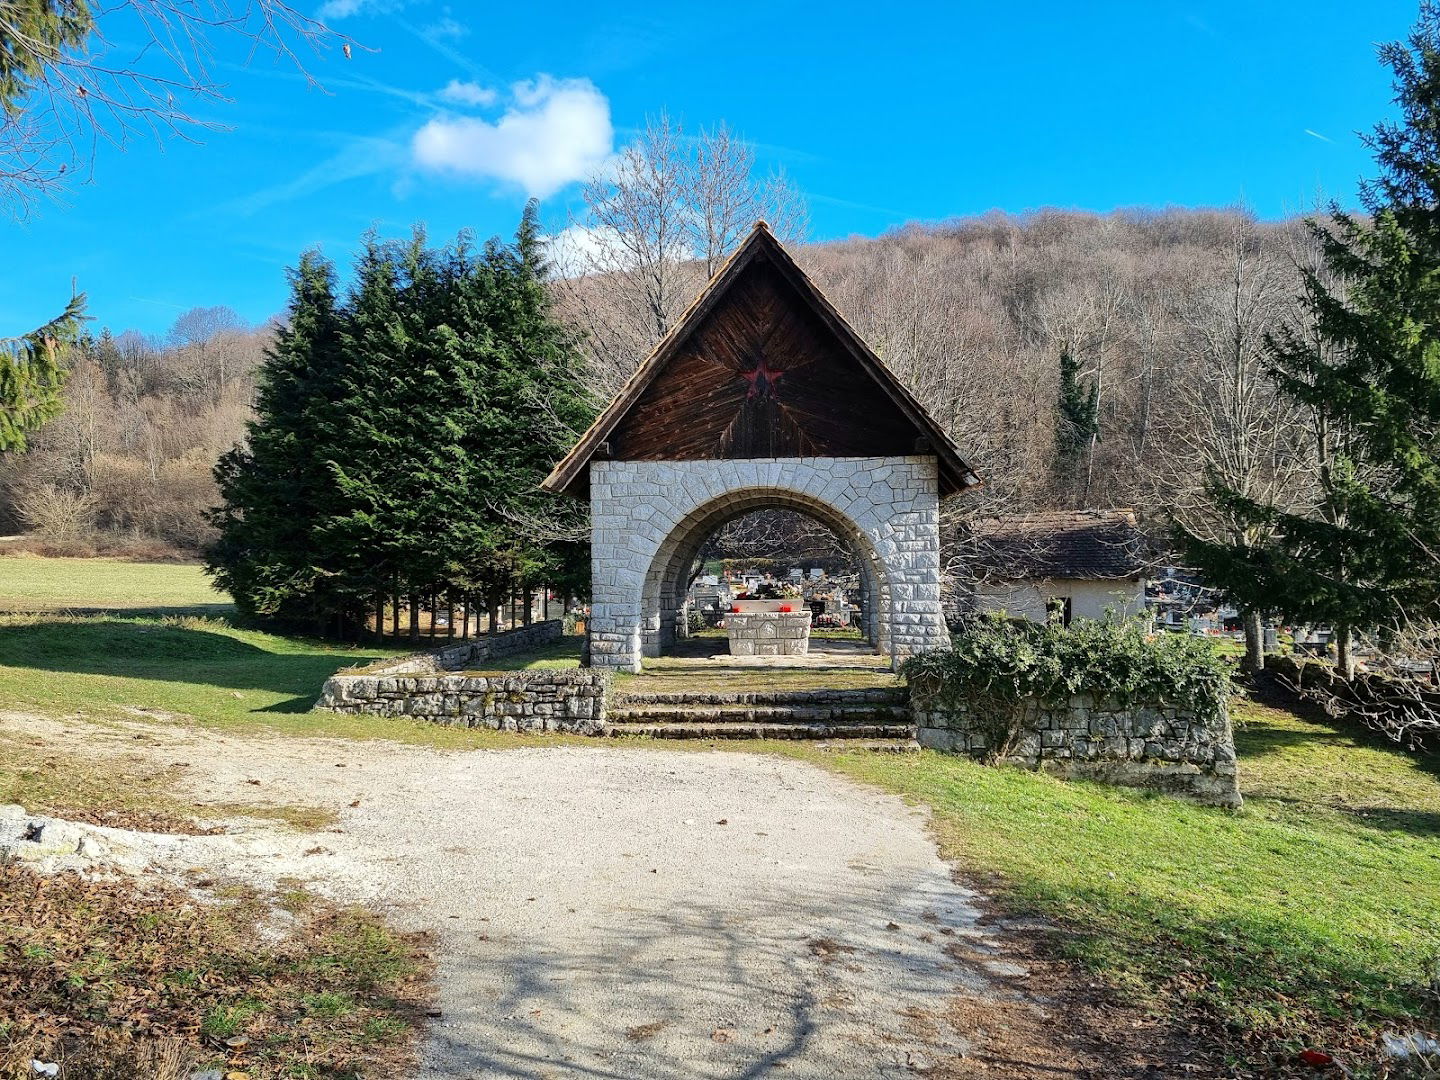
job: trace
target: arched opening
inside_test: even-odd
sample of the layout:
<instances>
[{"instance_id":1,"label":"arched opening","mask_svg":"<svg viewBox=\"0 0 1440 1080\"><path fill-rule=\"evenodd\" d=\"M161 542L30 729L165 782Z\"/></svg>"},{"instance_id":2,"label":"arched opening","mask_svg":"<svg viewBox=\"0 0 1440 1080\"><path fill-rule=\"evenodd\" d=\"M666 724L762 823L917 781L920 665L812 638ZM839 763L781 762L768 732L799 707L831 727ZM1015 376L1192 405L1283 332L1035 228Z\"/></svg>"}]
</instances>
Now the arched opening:
<instances>
[{"instance_id":1,"label":"arched opening","mask_svg":"<svg viewBox=\"0 0 1440 1080\"><path fill-rule=\"evenodd\" d=\"M854 571L853 587L858 599L860 636L876 652L890 654L891 577L871 538L849 517L827 503L801 492L777 488L753 488L733 491L698 506L678 522L661 543L646 574L641 597L640 650L643 656L656 657L671 649L689 634L688 603L691 585L708 543L729 526L765 511L776 511L814 523L832 537L835 550Z\"/></svg>"}]
</instances>

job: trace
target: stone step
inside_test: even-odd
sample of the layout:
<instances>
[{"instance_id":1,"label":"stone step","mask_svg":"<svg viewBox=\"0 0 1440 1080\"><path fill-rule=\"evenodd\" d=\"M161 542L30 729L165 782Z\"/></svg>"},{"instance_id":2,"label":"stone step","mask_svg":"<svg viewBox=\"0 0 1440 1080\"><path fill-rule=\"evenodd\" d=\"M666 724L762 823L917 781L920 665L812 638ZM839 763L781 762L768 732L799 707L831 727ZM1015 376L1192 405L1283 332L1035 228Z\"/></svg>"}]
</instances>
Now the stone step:
<instances>
[{"instance_id":1,"label":"stone step","mask_svg":"<svg viewBox=\"0 0 1440 1080\"><path fill-rule=\"evenodd\" d=\"M802 723L829 722L909 723L911 718L906 707L869 704L839 705L745 705L643 704L623 703L609 707L608 718L611 722L626 723Z\"/></svg>"},{"instance_id":2,"label":"stone step","mask_svg":"<svg viewBox=\"0 0 1440 1080\"><path fill-rule=\"evenodd\" d=\"M628 735L662 739L773 739L796 740L913 740L914 730L911 724L839 723L720 723L687 722L683 723L607 723L602 730L604 734L615 737Z\"/></svg>"},{"instance_id":3,"label":"stone step","mask_svg":"<svg viewBox=\"0 0 1440 1080\"><path fill-rule=\"evenodd\" d=\"M624 707L639 705L757 705L814 706L887 705L902 706L908 701L908 691L904 686L891 688L825 689L779 691L713 692L649 690L624 690L616 692L611 699L613 704Z\"/></svg>"},{"instance_id":4,"label":"stone step","mask_svg":"<svg viewBox=\"0 0 1440 1080\"><path fill-rule=\"evenodd\" d=\"M821 750L851 752L861 751L883 753L918 753L921 748L918 742L913 738L894 738L892 739L867 739L821 740L814 743L815 748Z\"/></svg>"}]
</instances>

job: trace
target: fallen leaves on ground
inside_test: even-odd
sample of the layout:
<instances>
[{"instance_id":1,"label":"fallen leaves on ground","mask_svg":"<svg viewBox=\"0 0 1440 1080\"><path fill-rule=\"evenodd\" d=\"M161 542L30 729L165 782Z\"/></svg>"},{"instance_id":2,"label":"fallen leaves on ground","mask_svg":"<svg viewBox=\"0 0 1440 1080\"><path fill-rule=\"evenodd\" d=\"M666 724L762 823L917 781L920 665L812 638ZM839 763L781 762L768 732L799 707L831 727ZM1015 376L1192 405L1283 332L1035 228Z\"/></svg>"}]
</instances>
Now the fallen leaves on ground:
<instances>
[{"instance_id":1,"label":"fallen leaves on ground","mask_svg":"<svg viewBox=\"0 0 1440 1080\"><path fill-rule=\"evenodd\" d=\"M175 886L65 873L47 876L12 861L0 866L0 1075L19 1075L32 1058L62 1064L61 1080L129 1080L134 1077L183 1078L196 1066L218 1067L259 1080L303 1075L334 1079L401 1074L412 1056L429 997L431 965L424 936L393 932L370 912L313 899L283 932L261 932L274 913L269 904L254 896L221 901L201 898Z\"/></svg>"}]
</instances>

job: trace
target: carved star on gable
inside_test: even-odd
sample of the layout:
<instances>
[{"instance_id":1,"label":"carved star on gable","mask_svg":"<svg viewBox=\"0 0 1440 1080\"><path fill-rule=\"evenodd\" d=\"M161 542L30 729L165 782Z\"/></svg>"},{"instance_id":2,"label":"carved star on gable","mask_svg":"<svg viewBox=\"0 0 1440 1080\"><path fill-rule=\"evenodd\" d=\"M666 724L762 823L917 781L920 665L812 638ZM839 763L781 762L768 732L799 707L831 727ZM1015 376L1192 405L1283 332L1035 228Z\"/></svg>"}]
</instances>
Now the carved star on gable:
<instances>
[{"instance_id":1,"label":"carved star on gable","mask_svg":"<svg viewBox=\"0 0 1440 1080\"><path fill-rule=\"evenodd\" d=\"M754 370L741 373L741 377L748 382L747 400L757 398L778 398L776 384L785 372L769 368L766 360L762 358Z\"/></svg>"}]
</instances>

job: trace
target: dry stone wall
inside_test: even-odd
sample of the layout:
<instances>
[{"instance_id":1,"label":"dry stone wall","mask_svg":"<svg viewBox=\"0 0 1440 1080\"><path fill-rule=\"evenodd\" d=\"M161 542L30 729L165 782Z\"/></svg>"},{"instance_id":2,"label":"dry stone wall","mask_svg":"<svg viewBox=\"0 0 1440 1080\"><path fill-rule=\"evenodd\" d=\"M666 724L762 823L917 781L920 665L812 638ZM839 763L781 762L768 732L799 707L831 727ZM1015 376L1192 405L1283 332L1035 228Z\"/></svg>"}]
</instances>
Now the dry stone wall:
<instances>
[{"instance_id":1,"label":"dry stone wall","mask_svg":"<svg viewBox=\"0 0 1440 1080\"><path fill-rule=\"evenodd\" d=\"M560 639L562 623L552 620L472 642L395 659L358 671L338 673L327 680L315 708L336 712L418 717L444 724L514 731L549 731L588 734L600 734L605 717L610 684L609 673L590 670L534 670L490 673L475 670L490 661Z\"/></svg>"},{"instance_id":2,"label":"dry stone wall","mask_svg":"<svg viewBox=\"0 0 1440 1080\"><path fill-rule=\"evenodd\" d=\"M1179 703L1138 703L1078 694L1058 703L1025 700L1013 716L994 707L972 703L941 703L912 687L912 710L917 726L917 738L922 746L1043 770L1065 776L1157 790L1217 805L1240 806L1233 732L1227 714L1209 721Z\"/></svg>"}]
</instances>

